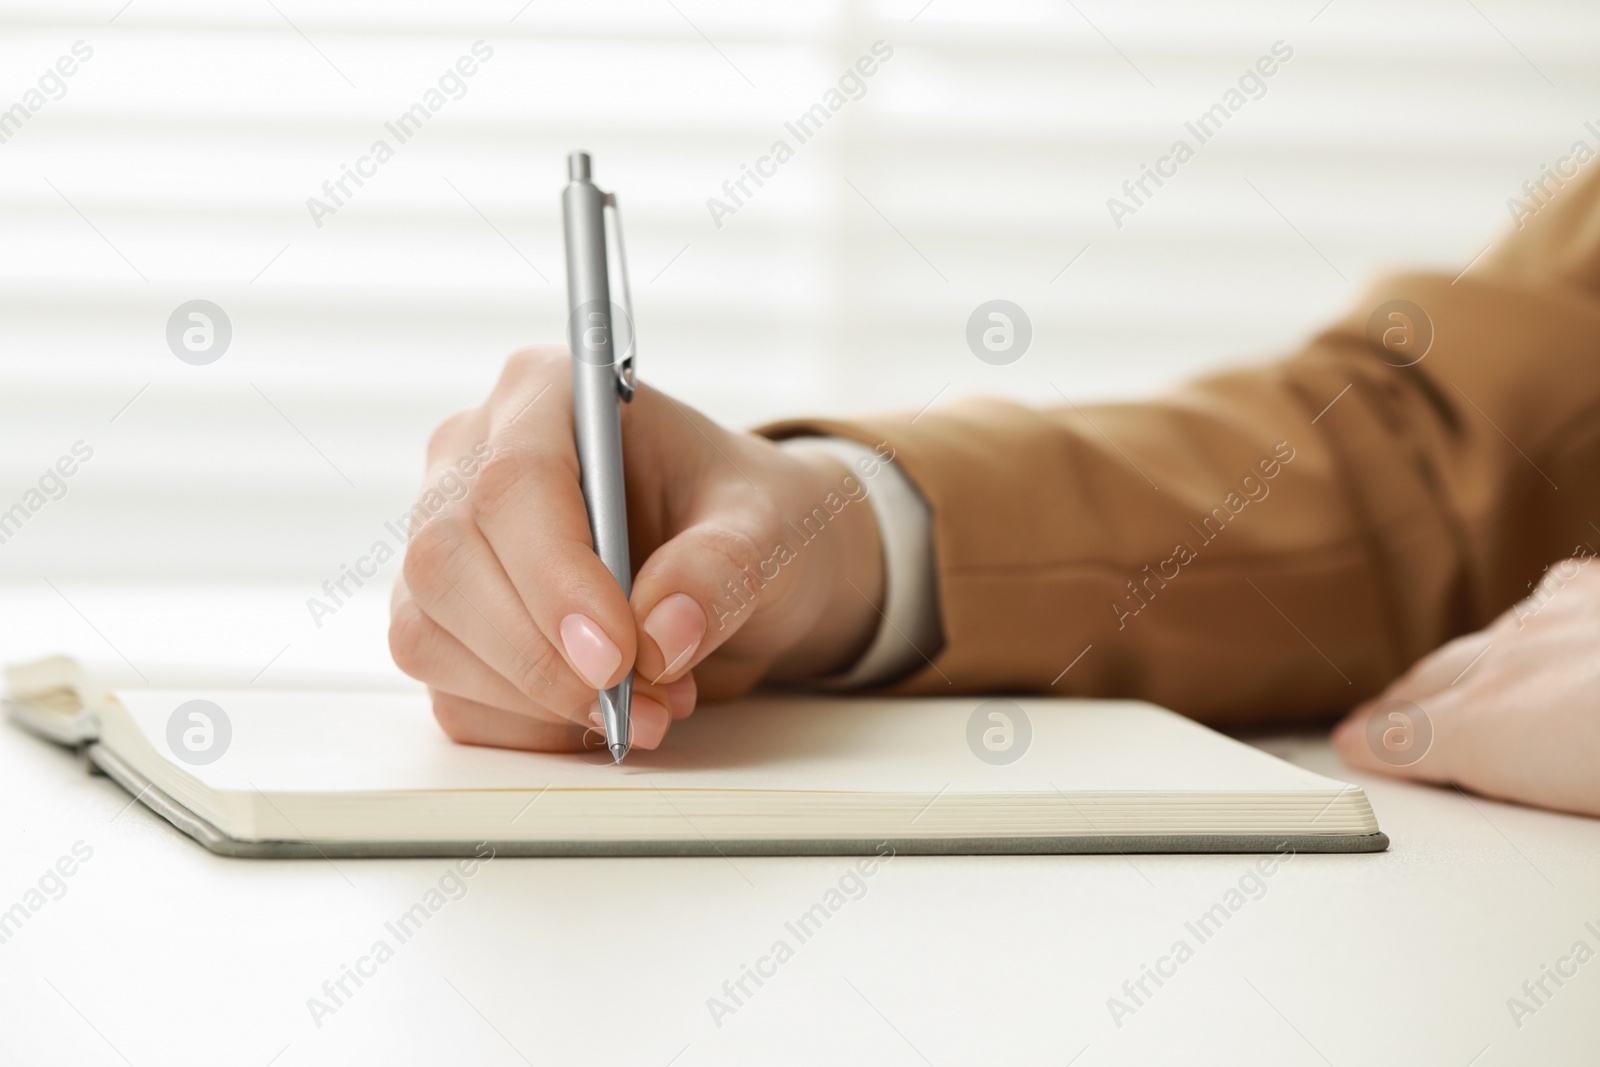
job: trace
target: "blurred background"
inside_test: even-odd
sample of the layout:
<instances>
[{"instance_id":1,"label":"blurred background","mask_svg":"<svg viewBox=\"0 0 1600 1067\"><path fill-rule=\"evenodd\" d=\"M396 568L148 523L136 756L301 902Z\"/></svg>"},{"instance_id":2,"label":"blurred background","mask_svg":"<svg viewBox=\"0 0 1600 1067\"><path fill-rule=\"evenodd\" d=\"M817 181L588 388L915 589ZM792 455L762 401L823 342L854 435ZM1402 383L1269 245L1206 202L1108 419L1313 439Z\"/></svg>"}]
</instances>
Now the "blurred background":
<instances>
[{"instance_id":1,"label":"blurred background","mask_svg":"<svg viewBox=\"0 0 1600 1067\"><path fill-rule=\"evenodd\" d=\"M1445 0L1163 3L848 0L782 5L680 0L333 5L293 0L38 2L0 4L0 108L25 105L0 131L0 512L16 503L80 440L94 455L0 547L0 580L15 589L105 582L272 582L298 603L368 549L416 492L425 435L446 413L481 400L510 350L563 339L564 285L558 204L567 150L586 147L624 207L643 377L724 421L747 426L782 414L921 408L973 392L1041 403L1143 395L1216 365L1277 355L1353 300L1375 271L1404 265L1460 273L1511 223L1507 199L1589 131L1600 9L1576 3ZM1106 202L1159 157L1275 46L1293 54L1154 195L1116 225ZM973 309L997 297L1022 307L1034 333L1024 357L1003 366L976 359L965 336ZM168 348L168 317L196 298L223 308L233 335L221 359L191 366ZM893 53L805 144L786 129L880 41ZM720 221L707 204L782 137L795 155ZM466 56L477 66L404 144L388 128ZM382 138L395 152L320 218L307 205ZM72 76L40 80L76 54Z\"/></svg>"}]
</instances>

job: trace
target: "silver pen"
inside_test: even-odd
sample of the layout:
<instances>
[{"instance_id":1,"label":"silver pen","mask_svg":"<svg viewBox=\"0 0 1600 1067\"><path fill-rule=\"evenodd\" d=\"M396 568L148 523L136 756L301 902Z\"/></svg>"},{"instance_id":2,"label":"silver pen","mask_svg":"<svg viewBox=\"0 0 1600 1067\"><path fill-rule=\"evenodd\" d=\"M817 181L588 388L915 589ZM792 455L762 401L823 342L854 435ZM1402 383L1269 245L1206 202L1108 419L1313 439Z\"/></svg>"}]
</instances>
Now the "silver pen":
<instances>
[{"instance_id":1,"label":"silver pen","mask_svg":"<svg viewBox=\"0 0 1600 1067\"><path fill-rule=\"evenodd\" d=\"M627 598L632 594L619 404L632 400L636 383L631 302L615 195L602 192L592 183L590 155L575 151L568 156L569 181L562 196L569 312L568 336L571 353L575 435L582 487L594 549ZM597 693L608 749L619 764L631 745L630 710L633 675L631 671L617 686ZM620 310L611 303L605 210L612 210L624 307Z\"/></svg>"}]
</instances>

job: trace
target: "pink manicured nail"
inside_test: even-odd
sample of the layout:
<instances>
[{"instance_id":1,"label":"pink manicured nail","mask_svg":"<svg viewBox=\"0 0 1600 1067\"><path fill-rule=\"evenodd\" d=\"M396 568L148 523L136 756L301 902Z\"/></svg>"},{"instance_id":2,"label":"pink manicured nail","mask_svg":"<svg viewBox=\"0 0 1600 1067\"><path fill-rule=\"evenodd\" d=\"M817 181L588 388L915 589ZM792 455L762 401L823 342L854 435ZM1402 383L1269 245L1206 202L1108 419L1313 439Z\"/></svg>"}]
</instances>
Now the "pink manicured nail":
<instances>
[{"instance_id":1,"label":"pink manicured nail","mask_svg":"<svg viewBox=\"0 0 1600 1067\"><path fill-rule=\"evenodd\" d=\"M599 702L596 701L591 704L588 716L589 722L597 729L604 729L604 725L602 713L600 709Z\"/></svg>"},{"instance_id":2,"label":"pink manicured nail","mask_svg":"<svg viewBox=\"0 0 1600 1067\"><path fill-rule=\"evenodd\" d=\"M631 720L631 743L634 748L656 749L662 741L672 718L671 713L654 699L636 695L632 700L630 712Z\"/></svg>"},{"instance_id":3,"label":"pink manicured nail","mask_svg":"<svg viewBox=\"0 0 1600 1067\"><path fill-rule=\"evenodd\" d=\"M679 672L689 664L695 651L701 643L707 628L706 616L695 600L686 594L678 593L666 597L653 608L641 627L656 643L662 652L665 662L661 677Z\"/></svg>"},{"instance_id":4,"label":"pink manicured nail","mask_svg":"<svg viewBox=\"0 0 1600 1067\"><path fill-rule=\"evenodd\" d=\"M565 617L560 624L560 631L567 657L577 671L592 688L599 690L606 688L622 659L620 651L595 622L582 614L574 613Z\"/></svg>"}]
</instances>

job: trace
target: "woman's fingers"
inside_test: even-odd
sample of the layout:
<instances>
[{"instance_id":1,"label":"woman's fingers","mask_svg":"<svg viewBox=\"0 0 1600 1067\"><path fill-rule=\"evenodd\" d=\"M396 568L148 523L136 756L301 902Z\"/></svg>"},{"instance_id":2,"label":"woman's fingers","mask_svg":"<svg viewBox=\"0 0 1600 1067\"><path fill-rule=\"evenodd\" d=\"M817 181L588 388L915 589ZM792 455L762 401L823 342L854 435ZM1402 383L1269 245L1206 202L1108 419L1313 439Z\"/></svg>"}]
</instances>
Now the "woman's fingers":
<instances>
[{"instance_id":1,"label":"woman's fingers","mask_svg":"<svg viewBox=\"0 0 1600 1067\"><path fill-rule=\"evenodd\" d=\"M525 617L543 638L536 646L542 656L552 650L565 662L561 667L523 651L523 678L529 665L565 691L569 671L591 692L616 685L632 666L635 652L635 622L619 584L594 553L575 451L565 353L552 350L529 350L512 357L476 425L443 429L437 452L445 457L480 429L486 436L486 453L463 502L453 512L454 524L440 532L437 543L414 546L419 576L450 560L426 558L430 551L447 558L450 545L459 544L477 562L491 556L504 580L482 590L496 599L481 611L487 621L520 627ZM462 631L441 617L440 621L496 669L505 669L505 655L479 626ZM509 586L520 603L520 612L503 603L504 586ZM521 646L522 640L506 631L502 636Z\"/></svg>"},{"instance_id":2,"label":"woman's fingers","mask_svg":"<svg viewBox=\"0 0 1600 1067\"><path fill-rule=\"evenodd\" d=\"M391 609L389 640L391 655L402 671L437 690L478 703L557 724L571 724L573 720L552 711L528 697L420 609L401 583L397 582L397 594Z\"/></svg>"},{"instance_id":3,"label":"woman's fingers","mask_svg":"<svg viewBox=\"0 0 1600 1067\"><path fill-rule=\"evenodd\" d=\"M1347 763L1359 769L1436 783L1451 781L1456 769L1451 758L1453 747L1444 737L1453 729L1454 709L1467 690L1468 681L1493 643L1489 631L1481 631L1453 640L1423 658L1379 695L1357 706L1333 732L1335 748Z\"/></svg>"},{"instance_id":4,"label":"woman's fingers","mask_svg":"<svg viewBox=\"0 0 1600 1067\"><path fill-rule=\"evenodd\" d=\"M548 752L571 752L593 749L604 751L604 737L597 725L581 726L570 723L554 723L483 704L445 692L430 690L435 717L447 735L459 743ZM671 715L653 699L641 698L635 702L635 716L633 724L633 748L656 749L664 734Z\"/></svg>"},{"instance_id":5,"label":"woman's fingers","mask_svg":"<svg viewBox=\"0 0 1600 1067\"><path fill-rule=\"evenodd\" d=\"M1457 770L1452 755L1459 755L1459 740L1451 738L1456 726L1456 694L1426 696L1420 701L1397 697L1381 696L1355 709L1333 732L1333 744L1340 757L1352 768L1437 784L1455 781Z\"/></svg>"},{"instance_id":6,"label":"woman's fingers","mask_svg":"<svg viewBox=\"0 0 1600 1067\"><path fill-rule=\"evenodd\" d=\"M664 686L673 721L680 720L692 714L695 709L698 698L698 688L694 674L690 674Z\"/></svg>"},{"instance_id":7,"label":"woman's fingers","mask_svg":"<svg viewBox=\"0 0 1600 1067\"><path fill-rule=\"evenodd\" d=\"M411 539L402 572L415 606L529 698L575 722L585 722L593 688L574 675L533 622L495 556L474 526L450 512L432 520Z\"/></svg>"},{"instance_id":8,"label":"woman's fingers","mask_svg":"<svg viewBox=\"0 0 1600 1067\"><path fill-rule=\"evenodd\" d=\"M670 681L683 676L734 636L756 615L756 605L784 595L778 583L782 551L775 529L766 529L762 515L752 511L741 514L734 512L687 529L653 552L641 567L635 581L633 605L642 620L638 668L640 675L653 681Z\"/></svg>"},{"instance_id":9,"label":"woman's fingers","mask_svg":"<svg viewBox=\"0 0 1600 1067\"><path fill-rule=\"evenodd\" d=\"M410 541L391 611L391 652L404 671L430 684L448 717L471 739L499 736L482 725L486 708L554 727L589 729L597 694L634 672L631 744L642 749L657 746L673 721L691 713L701 693L727 697L755 686L783 652L819 629L843 644L858 643L854 630L838 639L823 583L800 576L800 569L824 573L848 527L860 526L863 556L878 565L876 530L858 495L839 488L846 467L807 461L764 441L734 435L660 394L642 387L622 422L629 463L629 526L636 571L631 602L593 550L573 435L569 357L564 350L530 349L512 356L484 406L448 418L428 442L428 478L407 523ZM842 656L835 650L817 658L820 671ZM856 501L842 521L836 518L848 501Z\"/></svg>"},{"instance_id":10,"label":"woman's fingers","mask_svg":"<svg viewBox=\"0 0 1600 1067\"><path fill-rule=\"evenodd\" d=\"M527 614L549 645L558 650L568 665L593 691L612 687L632 668L635 651L634 617L618 583L594 552L569 432L560 442L515 427L492 439L494 450L468 496L472 521L502 568Z\"/></svg>"},{"instance_id":11,"label":"woman's fingers","mask_svg":"<svg viewBox=\"0 0 1600 1067\"><path fill-rule=\"evenodd\" d=\"M1333 733L1334 746L1347 764L1360 769L1434 783L1450 782L1457 772L1457 745L1448 736L1456 727L1456 709L1470 689L1471 679L1494 640L1491 631L1480 631L1457 638L1426 655L1376 697L1354 708Z\"/></svg>"},{"instance_id":12,"label":"woman's fingers","mask_svg":"<svg viewBox=\"0 0 1600 1067\"><path fill-rule=\"evenodd\" d=\"M436 697L445 696L555 725L593 726L593 700L580 717L565 716L529 698L424 613L401 581L396 587L392 609L390 641L392 655L404 672L427 683ZM658 747L672 721L691 715L696 703L696 688L692 676L668 686L636 681L634 690L631 745L647 749Z\"/></svg>"},{"instance_id":13,"label":"woman's fingers","mask_svg":"<svg viewBox=\"0 0 1600 1067\"><path fill-rule=\"evenodd\" d=\"M584 750L587 728L571 723L555 723L490 706L448 693L430 690L435 718L447 735L458 743L549 752L571 752Z\"/></svg>"},{"instance_id":14,"label":"woman's fingers","mask_svg":"<svg viewBox=\"0 0 1600 1067\"><path fill-rule=\"evenodd\" d=\"M1462 636L1451 641L1422 658L1369 704L1395 700L1420 701L1429 697L1447 692L1466 679L1477 667L1493 642L1493 631L1484 630Z\"/></svg>"},{"instance_id":15,"label":"woman's fingers","mask_svg":"<svg viewBox=\"0 0 1600 1067\"><path fill-rule=\"evenodd\" d=\"M644 560L635 577L632 600L640 631L638 669L643 677L670 681L714 658L749 659L753 673L738 665L728 675L746 690L772 669L777 657L822 620L831 640L845 654L877 628L870 595L881 567L879 538L865 489L848 466L829 456L772 449L718 447L707 462L728 476L701 481L691 509L674 517L670 536ZM695 442L723 432L699 415L673 404L672 419L697 431ZM819 646L806 664L819 674L838 656ZM840 587L847 595L844 612L831 610L830 601ZM641 393L646 412L670 399ZM866 568L846 564L853 555L868 556Z\"/></svg>"}]
</instances>

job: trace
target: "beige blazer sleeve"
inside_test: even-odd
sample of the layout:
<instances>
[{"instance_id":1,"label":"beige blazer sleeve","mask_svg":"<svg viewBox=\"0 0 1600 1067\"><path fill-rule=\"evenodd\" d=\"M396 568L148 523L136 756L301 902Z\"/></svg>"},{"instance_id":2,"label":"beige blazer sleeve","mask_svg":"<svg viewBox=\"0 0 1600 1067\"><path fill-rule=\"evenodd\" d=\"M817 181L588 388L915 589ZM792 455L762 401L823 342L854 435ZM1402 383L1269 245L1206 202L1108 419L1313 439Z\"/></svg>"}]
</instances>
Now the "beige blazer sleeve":
<instances>
[{"instance_id":1,"label":"beige blazer sleeve","mask_svg":"<svg viewBox=\"0 0 1600 1067\"><path fill-rule=\"evenodd\" d=\"M1480 627L1527 593L1548 563L1600 546L1600 181L1569 186L1463 275L1398 274L1374 284L1346 315L1284 361L1203 379L1152 403L1037 407L980 398L912 414L848 421L808 419L766 428L775 437L823 433L888 446L932 507L943 648L896 689L921 693L1017 691L1144 698L1223 726L1331 716L1379 690L1419 657L1451 637ZM1384 317L1369 341L1369 319L1396 300L1421 310L1407 355L1405 321Z\"/></svg>"}]
</instances>

